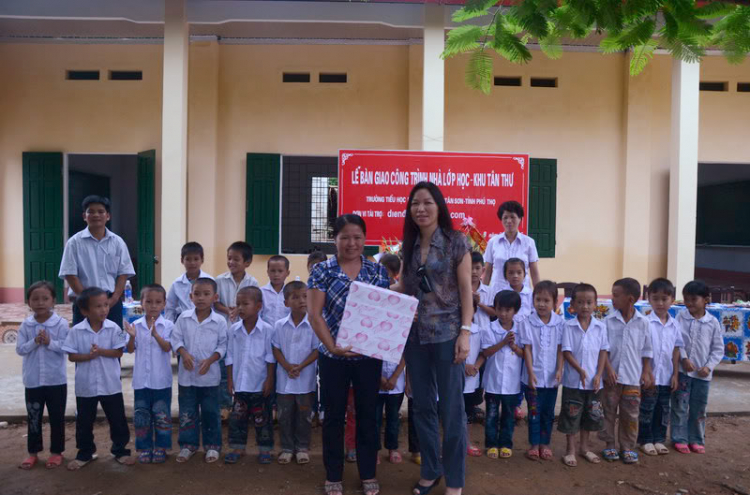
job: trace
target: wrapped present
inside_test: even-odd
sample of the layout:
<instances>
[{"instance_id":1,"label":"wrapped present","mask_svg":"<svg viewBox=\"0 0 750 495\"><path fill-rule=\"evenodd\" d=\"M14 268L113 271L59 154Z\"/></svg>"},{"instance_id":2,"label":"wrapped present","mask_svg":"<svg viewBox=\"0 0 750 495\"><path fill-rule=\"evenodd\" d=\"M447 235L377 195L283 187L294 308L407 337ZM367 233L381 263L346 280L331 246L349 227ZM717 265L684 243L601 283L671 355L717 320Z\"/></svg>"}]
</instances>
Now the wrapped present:
<instances>
[{"instance_id":1,"label":"wrapped present","mask_svg":"<svg viewBox=\"0 0 750 495\"><path fill-rule=\"evenodd\" d=\"M418 304L416 298L371 285L359 282L352 282L336 341L338 347L352 347L352 352L394 363L399 363L407 340Z\"/></svg>"},{"instance_id":2,"label":"wrapped present","mask_svg":"<svg viewBox=\"0 0 750 495\"><path fill-rule=\"evenodd\" d=\"M477 229L472 217L465 217L462 221L461 230L467 238L473 250L477 251L484 254L487 246L487 241L485 236Z\"/></svg>"}]
</instances>

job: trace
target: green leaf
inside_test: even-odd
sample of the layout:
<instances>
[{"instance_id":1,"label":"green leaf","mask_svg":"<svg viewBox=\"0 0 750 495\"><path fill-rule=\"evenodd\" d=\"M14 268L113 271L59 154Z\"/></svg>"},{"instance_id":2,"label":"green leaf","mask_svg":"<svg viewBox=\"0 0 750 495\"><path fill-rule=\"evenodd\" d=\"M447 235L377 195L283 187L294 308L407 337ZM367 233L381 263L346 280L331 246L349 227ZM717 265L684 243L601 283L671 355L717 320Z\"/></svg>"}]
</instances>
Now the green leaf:
<instances>
[{"instance_id":1,"label":"green leaf","mask_svg":"<svg viewBox=\"0 0 750 495\"><path fill-rule=\"evenodd\" d=\"M492 84L493 72L493 61L491 55L482 48L473 53L468 63L465 75L465 81L468 86L473 89L478 89L489 95Z\"/></svg>"},{"instance_id":2,"label":"green leaf","mask_svg":"<svg viewBox=\"0 0 750 495\"><path fill-rule=\"evenodd\" d=\"M445 44L445 48L441 56L444 59L479 48L480 46L479 40L483 37L485 31L482 27L473 25L463 25L452 29L448 32L448 36Z\"/></svg>"},{"instance_id":3,"label":"green leaf","mask_svg":"<svg viewBox=\"0 0 750 495\"><path fill-rule=\"evenodd\" d=\"M560 59L564 53L561 44L561 37L559 32L554 28L549 28L549 35L539 40L539 45L543 53L549 58L555 60Z\"/></svg>"},{"instance_id":4,"label":"green leaf","mask_svg":"<svg viewBox=\"0 0 750 495\"><path fill-rule=\"evenodd\" d=\"M464 7L454 12L451 19L455 22L463 22L468 20L490 14L489 10L498 3L498 0L467 0Z\"/></svg>"},{"instance_id":5,"label":"green leaf","mask_svg":"<svg viewBox=\"0 0 750 495\"><path fill-rule=\"evenodd\" d=\"M726 16L732 13L737 9L737 5L716 1L701 6L696 9L696 16L700 19L712 19Z\"/></svg>"},{"instance_id":6,"label":"green leaf","mask_svg":"<svg viewBox=\"0 0 750 495\"><path fill-rule=\"evenodd\" d=\"M500 19L497 24L494 38L489 45L502 56L511 62L516 63L525 63L531 60L532 56L529 50L525 45L528 40L528 36L524 36L524 41L505 26L503 19Z\"/></svg>"},{"instance_id":7,"label":"green leaf","mask_svg":"<svg viewBox=\"0 0 750 495\"><path fill-rule=\"evenodd\" d=\"M623 5L622 11L625 24L629 24L644 17L653 17L658 12L659 12L665 0L627 0Z\"/></svg>"},{"instance_id":8,"label":"green leaf","mask_svg":"<svg viewBox=\"0 0 750 495\"><path fill-rule=\"evenodd\" d=\"M649 39L654 35L655 29L655 21L652 19L647 19L632 25L632 26L623 30L619 37L620 45L626 49L630 47L646 44Z\"/></svg>"},{"instance_id":9,"label":"green leaf","mask_svg":"<svg viewBox=\"0 0 750 495\"><path fill-rule=\"evenodd\" d=\"M654 52L658 46L658 41L651 39L644 44L634 47L633 53L630 62L630 76L638 76L644 69L653 56Z\"/></svg>"}]
</instances>

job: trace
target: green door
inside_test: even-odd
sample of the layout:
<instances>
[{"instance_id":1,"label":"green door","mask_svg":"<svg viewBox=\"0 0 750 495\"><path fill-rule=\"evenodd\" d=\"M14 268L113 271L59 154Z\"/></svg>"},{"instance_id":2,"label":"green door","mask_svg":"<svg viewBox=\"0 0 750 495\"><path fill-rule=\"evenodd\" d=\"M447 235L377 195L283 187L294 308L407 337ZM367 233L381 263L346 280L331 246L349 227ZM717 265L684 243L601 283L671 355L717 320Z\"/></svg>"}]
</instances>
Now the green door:
<instances>
[{"instance_id":1,"label":"green door","mask_svg":"<svg viewBox=\"0 0 750 495\"><path fill-rule=\"evenodd\" d=\"M154 283L155 260L155 169L156 153L154 149L138 153L137 188L137 218L138 233L137 250L136 285L133 289L134 298L138 299L138 293L143 286Z\"/></svg>"},{"instance_id":2,"label":"green door","mask_svg":"<svg viewBox=\"0 0 750 495\"><path fill-rule=\"evenodd\" d=\"M63 249L63 183L62 168L63 156L61 152L39 153L26 151L23 155L23 196L25 289L38 280L47 280L53 283L57 290L57 301L62 303L63 291L63 281L58 277Z\"/></svg>"}]
</instances>

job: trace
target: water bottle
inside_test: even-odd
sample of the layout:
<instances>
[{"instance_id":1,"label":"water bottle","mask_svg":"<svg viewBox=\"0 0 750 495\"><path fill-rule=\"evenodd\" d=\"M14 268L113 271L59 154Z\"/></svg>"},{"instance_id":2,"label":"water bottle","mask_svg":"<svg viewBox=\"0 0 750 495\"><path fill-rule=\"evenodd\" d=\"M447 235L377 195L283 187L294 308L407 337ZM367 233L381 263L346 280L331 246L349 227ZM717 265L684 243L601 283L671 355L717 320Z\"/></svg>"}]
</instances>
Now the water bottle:
<instances>
[{"instance_id":1,"label":"water bottle","mask_svg":"<svg viewBox=\"0 0 750 495\"><path fill-rule=\"evenodd\" d=\"M124 299L126 303L129 303L133 301L132 292L132 286L130 281L128 280L125 285L124 294Z\"/></svg>"}]
</instances>

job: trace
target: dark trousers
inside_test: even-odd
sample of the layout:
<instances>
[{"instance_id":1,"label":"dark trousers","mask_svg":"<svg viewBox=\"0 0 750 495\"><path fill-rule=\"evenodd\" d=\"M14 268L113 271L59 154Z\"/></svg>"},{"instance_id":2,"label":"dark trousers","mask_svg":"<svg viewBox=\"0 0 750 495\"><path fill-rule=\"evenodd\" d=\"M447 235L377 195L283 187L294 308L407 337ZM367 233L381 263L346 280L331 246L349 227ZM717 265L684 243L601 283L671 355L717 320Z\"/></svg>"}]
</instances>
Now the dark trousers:
<instances>
[{"instance_id":1,"label":"dark trousers","mask_svg":"<svg viewBox=\"0 0 750 495\"><path fill-rule=\"evenodd\" d=\"M107 319L114 322L121 328L123 328L123 312L122 297L114 306L111 306L108 314ZM72 312L73 318L73 326L83 321L85 318L80 311L80 310L74 300L73 303ZM108 297L111 297L111 293L107 291Z\"/></svg>"},{"instance_id":2,"label":"dark trousers","mask_svg":"<svg viewBox=\"0 0 750 495\"><path fill-rule=\"evenodd\" d=\"M389 450L398 450L398 441L400 426L400 421L399 414L402 403L403 403L404 393L396 394L383 394L379 394L377 417L378 445L378 450L382 449L381 434L382 421L384 410L386 419L384 436L385 440L385 448Z\"/></svg>"},{"instance_id":3,"label":"dark trousers","mask_svg":"<svg viewBox=\"0 0 750 495\"><path fill-rule=\"evenodd\" d=\"M648 389L642 388L639 419L639 423L638 444L643 445L650 443L664 443L666 440L671 411L670 403L672 394L671 386L656 386Z\"/></svg>"},{"instance_id":4,"label":"dark trousers","mask_svg":"<svg viewBox=\"0 0 750 495\"><path fill-rule=\"evenodd\" d=\"M201 436L203 444L205 450L221 451L222 441L221 419L219 409L219 386L208 387L178 386L179 419L180 417L178 440L181 449L186 448L193 451L197 450L200 444Z\"/></svg>"},{"instance_id":5,"label":"dark trousers","mask_svg":"<svg viewBox=\"0 0 750 495\"><path fill-rule=\"evenodd\" d=\"M220 409L232 409L233 405L233 401L232 397L229 393L228 388L228 376L227 369L225 364L225 360L222 358L219 362L221 376L220 381L219 387L220 395Z\"/></svg>"},{"instance_id":6,"label":"dark trousers","mask_svg":"<svg viewBox=\"0 0 750 495\"><path fill-rule=\"evenodd\" d=\"M299 452L305 452L309 451L311 435L314 393L309 393L305 394L277 394L278 420L282 452L290 453Z\"/></svg>"},{"instance_id":7,"label":"dark trousers","mask_svg":"<svg viewBox=\"0 0 750 495\"><path fill-rule=\"evenodd\" d=\"M416 432L416 428L414 424L414 412L413 399L408 397L407 404L407 408L408 440L408 449L410 453L420 453L420 449L419 440Z\"/></svg>"},{"instance_id":8,"label":"dark trousers","mask_svg":"<svg viewBox=\"0 0 750 495\"><path fill-rule=\"evenodd\" d=\"M233 407L229 418L228 439L229 447L234 450L245 450L247 443L250 423L255 429L256 441L261 452L270 452L274 445L273 428L271 413L271 396L265 397L260 393L235 392ZM219 428L218 438L221 439L221 432Z\"/></svg>"},{"instance_id":9,"label":"dark trousers","mask_svg":"<svg viewBox=\"0 0 750 495\"><path fill-rule=\"evenodd\" d=\"M485 431L485 446L487 449L500 447L501 448L512 448L513 444L513 435L515 424L515 418L514 413L518 403L518 394L497 394L485 393L486 410Z\"/></svg>"},{"instance_id":10,"label":"dark trousers","mask_svg":"<svg viewBox=\"0 0 750 495\"><path fill-rule=\"evenodd\" d=\"M123 396L121 392L113 395L90 397L76 397L77 410L76 425L76 445L78 449L76 459L82 461L90 461L96 451L93 430L98 404L102 407L110 427L110 438L112 442L111 453L117 458L132 454L126 447L130 439L130 432L125 414Z\"/></svg>"},{"instance_id":11,"label":"dark trousers","mask_svg":"<svg viewBox=\"0 0 750 495\"><path fill-rule=\"evenodd\" d=\"M321 379L321 401L324 405L323 438L323 454L326 471L327 481L334 482L342 482L344 463L344 433L345 417L350 384L353 385L356 414L356 439L357 461L360 479L364 480L376 478L376 469L378 436L376 415L382 366L382 361L370 358L355 360L334 359L321 355L318 360Z\"/></svg>"},{"instance_id":12,"label":"dark trousers","mask_svg":"<svg viewBox=\"0 0 750 495\"><path fill-rule=\"evenodd\" d=\"M48 412L51 435L51 444L50 453L55 454L61 454L65 448L64 418L67 396L67 384L53 386L45 386L25 389L25 398L28 422L27 446L29 454L35 454L44 450L43 446L42 423L45 404Z\"/></svg>"},{"instance_id":13,"label":"dark trousers","mask_svg":"<svg viewBox=\"0 0 750 495\"><path fill-rule=\"evenodd\" d=\"M410 377L414 402L414 422L419 440L422 458L421 477L427 480L432 480L444 474L447 487L460 488L465 484L465 463L467 451L467 432L463 396L465 372L464 364L454 364L455 339L449 341L435 344L424 344L408 343L405 352L405 358ZM443 428L442 447L440 436L440 421Z\"/></svg>"},{"instance_id":14,"label":"dark trousers","mask_svg":"<svg viewBox=\"0 0 750 495\"><path fill-rule=\"evenodd\" d=\"M555 406L558 393L558 387L531 389L522 383L522 388L527 401L528 411L528 436L530 445L549 445L551 441L551 437L555 412Z\"/></svg>"}]
</instances>

